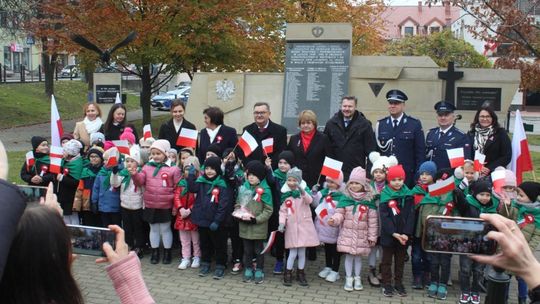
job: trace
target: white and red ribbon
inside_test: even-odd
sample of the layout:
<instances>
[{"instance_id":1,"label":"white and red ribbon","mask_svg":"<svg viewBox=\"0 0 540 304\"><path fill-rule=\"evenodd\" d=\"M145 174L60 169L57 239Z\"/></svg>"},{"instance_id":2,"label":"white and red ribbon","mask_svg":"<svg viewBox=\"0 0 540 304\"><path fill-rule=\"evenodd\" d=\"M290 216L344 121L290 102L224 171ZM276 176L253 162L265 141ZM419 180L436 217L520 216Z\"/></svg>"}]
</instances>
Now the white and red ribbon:
<instances>
[{"instance_id":1,"label":"white and red ribbon","mask_svg":"<svg viewBox=\"0 0 540 304\"><path fill-rule=\"evenodd\" d=\"M264 189L260 187L257 187L255 191L255 195L253 199L258 202L261 202L262 194L264 193Z\"/></svg>"},{"instance_id":2,"label":"white and red ribbon","mask_svg":"<svg viewBox=\"0 0 540 304\"><path fill-rule=\"evenodd\" d=\"M48 169L48 166L44 165L42 165L41 168L40 177L44 177L42 176L47 173Z\"/></svg>"},{"instance_id":3,"label":"white and red ribbon","mask_svg":"<svg viewBox=\"0 0 540 304\"><path fill-rule=\"evenodd\" d=\"M389 201L388 205L392 210L394 216L398 216L396 215L400 214L400 209L399 211L398 205L396 200L393 200Z\"/></svg>"},{"instance_id":4,"label":"white and red ribbon","mask_svg":"<svg viewBox=\"0 0 540 304\"><path fill-rule=\"evenodd\" d=\"M64 168L63 171L63 175L69 175L69 169L68 168Z\"/></svg>"},{"instance_id":5,"label":"white and red ribbon","mask_svg":"<svg viewBox=\"0 0 540 304\"><path fill-rule=\"evenodd\" d=\"M217 187L215 188L211 191L211 199L210 201L217 204L219 200L219 192L220 192L218 188Z\"/></svg>"},{"instance_id":6,"label":"white and red ribbon","mask_svg":"<svg viewBox=\"0 0 540 304\"><path fill-rule=\"evenodd\" d=\"M162 173L161 175L162 183L162 187L167 187L168 185L168 179L169 175L166 173Z\"/></svg>"},{"instance_id":7,"label":"white and red ribbon","mask_svg":"<svg viewBox=\"0 0 540 304\"><path fill-rule=\"evenodd\" d=\"M336 206L332 197L329 193L325 198L326 203L332 208L336 208Z\"/></svg>"},{"instance_id":8,"label":"white and red ribbon","mask_svg":"<svg viewBox=\"0 0 540 304\"><path fill-rule=\"evenodd\" d=\"M534 216L529 214L526 214L523 219L519 221L518 220L518 224L520 228L521 230L529 224L533 223L535 220Z\"/></svg>"},{"instance_id":9,"label":"white and red ribbon","mask_svg":"<svg viewBox=\"0 0 540 304\"><path fill-rule=\"evenodd\" d=\"M358 209L359 215L358 220L361 221L365 213L366 214L368 211L368 207L364 205L360 205Z\"/></svg>"},{"instance_id":10,"label":"white and red ribbon","mask_svg":"<svg viewBox=\"0 0 540 304\"><path fill-rule=\"evenodd\" d=\"M285 201L285 207L286 205L288 215L290 215L294 214L294 211L293 204L292 200L289 199Z\"/></svg>"},{"instance_id":11,"label":"white and red ribbon","mask_svg":"<svg viewBox=\"0 0 540 304\"><path fill-rule=\"evenodd\" d=\"M448 202L445 206L445 208L442 215L447 216L451 214L454 207L454 203L452 202Z\"/></svg>"}]
</instances>

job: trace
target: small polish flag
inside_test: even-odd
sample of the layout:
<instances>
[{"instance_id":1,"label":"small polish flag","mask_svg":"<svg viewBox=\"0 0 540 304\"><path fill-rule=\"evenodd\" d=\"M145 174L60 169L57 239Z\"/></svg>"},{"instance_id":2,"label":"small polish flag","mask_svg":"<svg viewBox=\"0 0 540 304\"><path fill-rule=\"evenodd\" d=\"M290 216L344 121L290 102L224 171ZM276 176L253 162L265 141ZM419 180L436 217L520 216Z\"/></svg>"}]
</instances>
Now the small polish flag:
<instances>
[{"instance_id":1,"label":"small polish flag","mask_svg":"<svg viewBox=\"0 0 540 304\"><path fill-rule=\"evenodd\" d=\"M428 186L428 190L430 195L433 196L439 196L449 192L455 189L454 177L450 177L444 180L440 181L439 181L434 184Z\"/></svg>"},{"instance_id":2,"label":"small polish flag","mask_svg":"<svg viewBox=\"0 0 540 304\"><path fill-rule=\"evenodd\" d=\"M315 210L316 215L322 220L323 220L329 215L328 211L327 204L323 203L324 204L319 204Z\"/></svg>"},{"instance_id":3,"label":"small polish flag","mask_svg":"<svg viewBox=\"0 0 540 304\"><path fill-rule=\"evenodd\" d=\"M513 135L512 140L512 158L508 168L516 174L517 184L521 184L523 172L532 171L533 169L533 165L528 143L522 120L521 115L519 110L516 110L515 122Z\"/></svg>"},{"instance_id":4,"label":"small polish flag","mask_svg":"<svg viewBox=\"0 0 540 304\"><path fill-rule=\"evenodd\" d=\"M245 157L248 157L258 146L258 144L256 140L249 132L245 131L244 132L238 142L238 146L242 149Z\"/></svg>"},{"instance_id":5,"label":"small polish flag","mask_svg":"<svg viewBox=\"0 0 540 304\"><path fill-rule=\"evenodd\" d=\"M113 143L117 148L119 152L123 154L130 155L130 151L129 144L127 140L114 140Z\"/></svg>"},{"instance_id":6,"label":"small polish flag","mask_svg":"<svg viewBox=\"0 0 540 304\"><path fill-rule=\"evenodd\" d=\"M151 125L149 124L143 126L143 136L144 140L148 139L148 138L152 137Z\"/></svg>"},{"instance_id":7,"label":"small polish flag","mask_svg":"<svg viewBox=\"0 0 540 304\"><path fill-rule=\"evenodd\" d=\"M268 252L269 252L273 245L275 241L277 231L272 231L270 234L265 247L263 249L260 254L263 255Z\"/></svg>"},{"instance_id":8,"label":"small polish flag","mask_svg":"<svg viewBox=\"0 0 540 304\"><path fill-rule=\"evenodd\" d=\"M34 156L33 151L30 151L26 153L26 165L27 171L31 171L30 170L35 163L35 159Z\"/></svg>"},{"instance_id":9,"label":"small polish flag","mask_svg":"<svg viewBox=\"0 0 540 304\"><path fill-rule=\"evenodd\" d=\"M49 172L57 174L61 173L61 166L63 155L63 148L61 147L55 146L51 146L50 149L50 155L49 153L50 159L50 163Z\"/></svg>"},{"instance_id":10,"label":"small polish flag","mask_svg":"<svg viewBox=\"0 0 540 304\"><path fill-rule=\"evenodd\" d=\"M265 153L267 155L273 152L274 139L272 138L269 138L262 140L262 146Z\"/></svg>"},{"instance_id":11,"label":"small polish flag","mask_svg":"<svg viewBox=\"0 0 540 304\"><path fill-rule=\"evenodd\" d=\"M61 147L61 137L63 134L63 128L61 119L59 114L54 95L51 95L51 119L50 123L51 129L51 146L54 146Z\"/></svg>"},{"instance_id":12,"label":"small polish flag","mask_svg":"<svg viewBox=\"0 0 540 304\"><path fill-rule=\"evenodd\" d=\"M478 151L475 152L474 165L474 170L478 172L482 169L485 162L485 160L486 156Z\"/></svg>"},{"instance_id":13,"label":"small polish flag","mask_svg":"<svg viewBox=\"0 0 540 304\"><path fill-rule=\"evenodd\" d=\"M447 150L448 157L450 161L450 164L451 168L456 168L463 165L464 163L464 150L461 146L460 148L456 148Z\"/></svg>"},{"instance_id":14,"label":"small polish flag","mask_svg":"<svg viewBox=\"0 0 540 304\"><path fill-rule=\"evenodd\" d=\"M504 186L505 180L505 170L494 170L491 174L492 184L493 182L493 188L497 193L501 193L502 187Z\"/></svg>"},{"instance_id":15,"label":"small polish flag","mask_svg":"<svg viewBox=\"0 0 540 304\"><path fill-rule=\"evenodd\" d=\"M118 93L117 92L115 100L115 104L122 104L121 97L120 99L120 94Z\"/></svg>"},{"instance_id":16,"label":"small polish flag","mask_svg":"<svg viewBox=\"0 0 540 304\"><path fill-rule=\"evenodd\" d=\"M105 167L110 168L118 165L119 159L118 161L119 155L119 151L117 147L112 147L111 149L110 147L111 152L109 154L109 158L106 163L105 166Z\"/></svg>"},{"instance_id":17,"label":"small polish flag","mask_svg":"<svg viewBox=\"0 0 540 304\"><path fill-rule=\"evenodd\" d=\"M338 179L341 172L341 167L342 169L343 162L338 161L333 159L329 157L325 157L325 158L322 169L320 174L329 177L333 179Z\"/></svg>"},{"instance_id":18,"label":"small polish flag","mask_svg":"<svg viewBox=\"0 0 540 304\"><path fill-rule=\"evenodd\" d=\"M176 143L177 146L190 147L194 148L196 147L197 137L197 130L190 129L186 128L181 128L180 133Z\"/></svg>"}]
</instances>

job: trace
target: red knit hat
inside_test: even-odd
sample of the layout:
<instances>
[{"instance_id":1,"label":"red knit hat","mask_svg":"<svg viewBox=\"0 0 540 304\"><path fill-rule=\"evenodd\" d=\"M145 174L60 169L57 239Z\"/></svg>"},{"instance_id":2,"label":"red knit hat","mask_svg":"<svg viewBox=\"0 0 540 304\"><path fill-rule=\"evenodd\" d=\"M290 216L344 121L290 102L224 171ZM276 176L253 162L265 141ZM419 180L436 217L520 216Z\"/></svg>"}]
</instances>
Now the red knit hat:
<instances>
[{"instance_id":1,"label":"red knit hat","mask_svg":"<svg viewBox=\"0 0 540 304\"><path fill-rule=\"evenodd\" d=\"M388 168L387 175L386 174L387 181L390 181L397 178L405 179L406 175L402 165L398 165Z\"/></svg>"}]
</instances>

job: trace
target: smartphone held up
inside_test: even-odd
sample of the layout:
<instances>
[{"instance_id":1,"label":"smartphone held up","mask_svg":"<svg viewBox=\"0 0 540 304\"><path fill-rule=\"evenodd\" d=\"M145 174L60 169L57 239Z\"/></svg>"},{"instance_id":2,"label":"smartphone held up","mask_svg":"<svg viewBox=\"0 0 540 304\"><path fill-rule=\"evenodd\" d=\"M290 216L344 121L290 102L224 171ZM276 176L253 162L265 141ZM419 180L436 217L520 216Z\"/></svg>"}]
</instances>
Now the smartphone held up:
<instances>
[{"instance_id":1,"label":"smartphone held up","mask_svg":"<svg viewBox=\"0 0 540 304\"><path fill-rule=\"evenodd\" d=\"M84 255L101 256L105 256L102 247L104 242L108 242L115 249L115 240L116 236L114 232L107 228L77 225L68 225L67 226L71 236L71 241L74 253Z\"/></svg>"},{"instance_id":2,"label":"smartphone held up","mask_svg":"<svg viewBox=\"0 0 540 304\"><path fill-rule=\"evenodd\" d=\"M495 254L497 247L497 243L493 240L489 240L486 236L487 233L495 229L492 225L479 218L448 217L444 216L428 216L425 223L422 244L423 249L428 252L440 253L461 254L467 255L472 254L490 255Z\"/></svg>"}]
</instances>

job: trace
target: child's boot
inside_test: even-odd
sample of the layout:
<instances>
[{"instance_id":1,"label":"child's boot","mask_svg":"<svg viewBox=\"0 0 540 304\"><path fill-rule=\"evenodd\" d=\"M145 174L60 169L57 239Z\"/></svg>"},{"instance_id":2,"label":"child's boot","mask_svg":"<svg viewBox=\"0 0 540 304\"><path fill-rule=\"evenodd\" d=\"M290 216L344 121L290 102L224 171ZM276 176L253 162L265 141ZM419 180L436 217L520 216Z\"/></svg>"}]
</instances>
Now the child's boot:
<instances>
[{"instance_id":1,"label":"child's boot","mask_svg":"<svg viewBox=\"0 0 540 304\"><path fill-rule=\"evenodd\" d=\"M305 276L304 269L297 269L297 273L296 271L297 276L297 280L300 286L307 286L309 285L307 281Z\"/></svg>"},{"instance_id":2,"label":"child's boot","mask_svg":"<svg viewBox=\"0 0 540 304\"><path fill-rule=\"evenodd\" d=\"M171 254L171 250L170 248L168 249L164 249L164 254L162 263L165 264L171 264L172 259Z\"/></svg>"},{"instance_id":3,"label":"child's boot","mask_svg":"<svg viewBox=\"0 0 540 304\"><path fill-rule=\"evenodd\" d=\"M286 269L284 273L283 284L285 286L292 286L292 270Z\"/></svg>"},{"instance_id":4,"label":"child's boot","mask_svg":"<svg viewBox=\"0 0 540 304\"><path fill-rule=\"evenodd\" d=\"M152 263L150 264L158 264L160 259L160 255L159 248L152 248L151 258L150 262Z\"/></svg>"}]
</instances>

